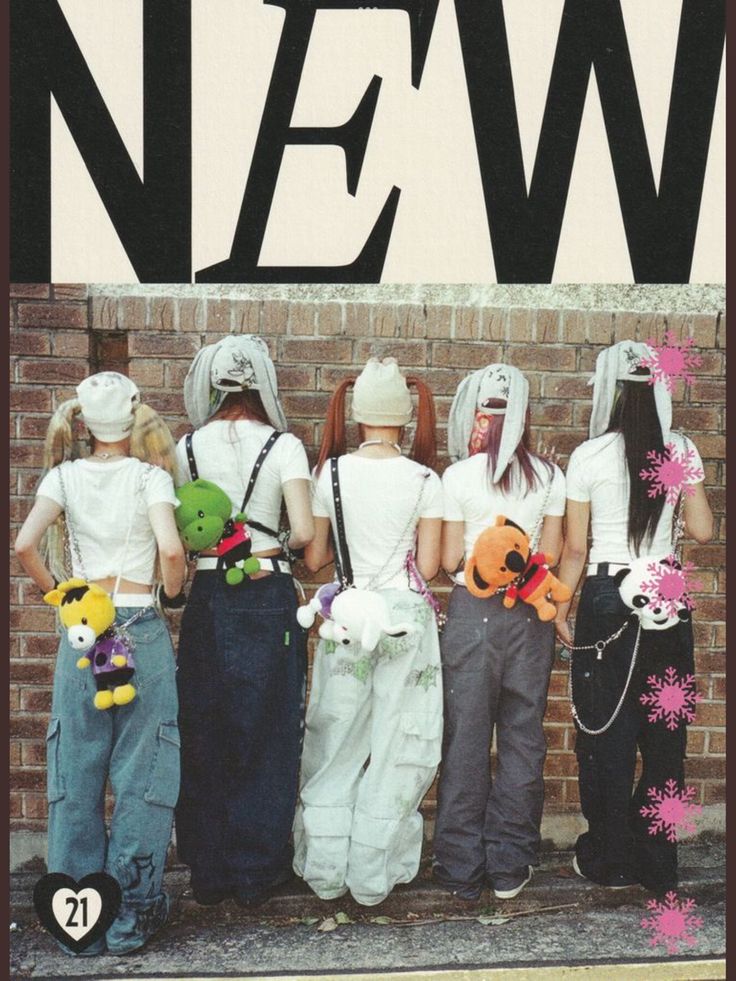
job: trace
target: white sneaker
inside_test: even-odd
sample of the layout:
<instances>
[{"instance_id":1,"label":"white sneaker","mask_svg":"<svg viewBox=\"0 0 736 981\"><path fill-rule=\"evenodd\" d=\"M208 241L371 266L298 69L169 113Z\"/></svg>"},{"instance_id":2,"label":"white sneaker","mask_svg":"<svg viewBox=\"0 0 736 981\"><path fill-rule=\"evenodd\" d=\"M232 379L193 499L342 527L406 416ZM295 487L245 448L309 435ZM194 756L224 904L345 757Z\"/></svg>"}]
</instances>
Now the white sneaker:
<instances>
[{"instance_id":1,"label":"white sneaker","mask_svg":"<svg viewBox=\"0 0 736 981\"><path fill-rule=\"evenodd\" d=\"M534 871L532 865L527 865L528 875L522 880L518 886L510 889L494 889L493 891L496 898L501 899L512 899L518 896L531 879Z\"/></svg>"}]
</instances>

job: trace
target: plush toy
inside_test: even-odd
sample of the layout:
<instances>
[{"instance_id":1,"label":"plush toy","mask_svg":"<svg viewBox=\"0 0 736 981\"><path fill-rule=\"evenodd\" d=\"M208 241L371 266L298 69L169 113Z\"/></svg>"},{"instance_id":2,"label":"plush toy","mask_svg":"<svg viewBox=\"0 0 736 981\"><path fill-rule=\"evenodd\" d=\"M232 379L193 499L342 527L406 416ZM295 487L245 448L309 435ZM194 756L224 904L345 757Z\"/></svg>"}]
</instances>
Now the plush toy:
<instances>
[{"instance_id":1,"label":"plush toy","mask_svg":"<svg viewBox=\"0 0 736 981\"><path fill-rule=\"evenodd\" d=\"M260 569L259 559L251 554L252 546L250 534L245 524L246 516L242 511L231 517L232 506L230 500L217 484L199 478L185 484L175 492L181 504L175 509L175 520L183 541L189 550L196 552L214 548L223 560L226 581L233 586L241 582L245 577Z\"/></svg>"},{"instance_id":2,"label":"plush toy","mask_svg":"<svg viewBox=\"0 0 736 981\"><path fill-rule=\"evenodd\" d=\"M383 596L377 592L353 587L341 590L339 584L331 583L321 587L310 603L299 608L296 619L306 630L313 624L317 611L325 618L319 629L319 635L324 639L343 645L359 642L363 651L369 653L375 650L383 633L394 638L413 632L415 628L411 622L391 625L389 608Z\"/></svg>"},{"instance_id":3,"label":"plush toy","mask_svg":"<svg viewBox=\"0 0 736 981\"><path fill-rule=\"evenodd\" d=\"M652 588L651 584L653 577L651 566L660 562L672 568L672 563L666 558L659 559L648 557L642 557L631 562L628 568L621 570L615 574L614 578L618 586L623 603L635 613L639 619L643 630L664 630L690 619L691 615L687 604L683 598L676 597L671 600L663 601ZM676 563L676 569L682 568Z\"/></svg>"},{"instance_id":4,"label":"plush toy","mask_svg":"<svg viewBox=\"0 0 736 981\"><path fill-rule=\"evenodd\" d=\"M99 585L87 583L84 579L71 579L61 583L43 597L46 603L59 607L60 622L67 628L67 638L71 647L82 655L77 662L78 669L85 669L91 666L97 689L93 704L99 709L107 709L114 705L125 705L135 698L136 690L131 681L135 667L131 647L115 632L114 625L116 612L111 598Z\"/></svg>"},{"instance_id":5,"label":"plush toy","mask_svg":"<svg viewBox=\"0 0 736 981\"><path fill-rule=\"evenodd\" d=\"M467 588L474 595L480 598L491 596L502 587L507 587L503 602L504 607L512 609L518 597L534 607L540 620L547 621L552 620L557 612L555 607L547 598L549 594L555 601L565 601L571 598L571 591L550 572L549 567L553 557L540 552L530 554L530 542L525 532L511 520L499 514L495 525L481 533L475 543L464 573Z\"/></svg>"}]
</instances>

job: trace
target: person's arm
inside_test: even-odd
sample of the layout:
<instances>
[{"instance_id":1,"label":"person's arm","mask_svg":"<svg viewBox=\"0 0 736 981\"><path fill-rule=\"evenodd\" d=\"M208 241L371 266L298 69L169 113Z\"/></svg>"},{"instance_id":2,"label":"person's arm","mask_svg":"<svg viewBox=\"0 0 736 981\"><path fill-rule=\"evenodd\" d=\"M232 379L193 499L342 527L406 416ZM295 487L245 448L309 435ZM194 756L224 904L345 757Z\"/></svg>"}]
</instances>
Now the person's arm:
<instances>
[{"instance_id":1,"label":"person's arm","mask_svg":"<svg viewBox=\"0 0 736 981\"><path fill-rule=\"evenodd\" d=\"M428 582L436 576L439 570L440 562L442 523L442 518L428 518L419 519L417 530L416 565L421 576Z\"/></svg>"},{"instance_id":2,"label":"person's arm","mask_svg":"<svg viewBox=\"0 0 736 981\"><path fill-rule=\"evenodd\" d=\"M563 541L562 525L563 521L563 517L554 515L545 515L543 522L541 535L538 550L553 557L549 564L554 567L559 559Z\"/></svg>"},{"instance_id":3,"label":"person's arm","mask_svg":"<svg viewBox=\"0 0 736 981\"><path fill-rule=\"evenodd\" d=\"M316 573L327 564L334 560L334 554L330 538L330 518L317 515L314 519L314 535L305 548L304 562L310 572Z\"/></svg>"},{"instance_id":4,"label":"person's arm","mask_svg":"<svg viewBox=\"0 0 736 981\"><path fill-rule=\"evenodd\" d=\"M302 478L295 478L286 481L283 485L283 494L290 526L290 536L287 544L291 550L295 551L304 547L313 539L315 532L315 523L312 514L310 499L310 481Z\"/></svg>"},{"instance_id":5,"label":"person's arm","mask_svg":"<svg viewBox=\"0 0 736 981\"><path fill-rule=\"evenodd\" d=\"M163 582L164 592L168 598L174 598L180 594L186 578L186 561L184 551L175 522L173 505L166 502L158 502L148 507L148 516L157 544Z\"/></svg>"},{"instance_id":6,"label":"person's arm","mask_svg":"<svg viewBox=\"0 0 736 981\"><path fill-rule=\"evenodd\" d=\"M584 569L588 553L587 536L590 517L590 502L580 502L567 499L565 538L558 574L559 580L569 587L573 597ZM566 622L572 600L572 596L570 600L558 604L555 620L555 627L558 638L566 645L572 646L572 639Z\"/></svg>"},{"instance_id":7,"label":"person's arm","mask_svg":"<svg viewBox=\"0 0 736 981\"><path fill-rule=\"evenodd\" d=\"M684 529L686 534L700 544L705 544L711 540L713 533L713 515L704 488L704 482L701 481L693 485L694 491L693 495L685 495L683 505Z\"/></svg>"},{"instance_id":8,"label":"person's arm","mask_svg":"<svg viewBox=\"0 0 736 981\"><path fill-rule=\"evenodd\" d=\"M456 572L464 555L464 521L444 521L442 525L441 546L441 563L444 570L450 575Z\"/></svg>"},{"instance_id":9,"label":"person's arm","mask_svg":"<svg viewBox=\"0 0 736 981\"><path fill-rule=\"evenodd\" d=\"M45 532L63 511L62 507L50 498L38 496L16 539L14 549L22 567L44 594L55 587L54 578L43 562L38 547Z\"/></svg>"}]
</instances>

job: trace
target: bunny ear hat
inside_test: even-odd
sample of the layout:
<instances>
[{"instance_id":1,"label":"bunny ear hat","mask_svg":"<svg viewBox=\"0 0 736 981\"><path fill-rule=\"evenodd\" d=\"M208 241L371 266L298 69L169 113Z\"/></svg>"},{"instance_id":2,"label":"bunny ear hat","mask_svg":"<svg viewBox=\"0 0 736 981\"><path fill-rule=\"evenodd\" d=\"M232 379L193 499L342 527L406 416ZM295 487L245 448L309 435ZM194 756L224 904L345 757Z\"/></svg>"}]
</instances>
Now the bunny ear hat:
<instances>
[{"instance_id":1,"label":"bunny ear hat","mask_svg":"<svg viewBox=\"0 0 736 981\"><path fill-rule=\"evenodd\" d=\"M271 424L277 430L287 430L287 423L279 400L275 369L264 340L254 334L230 335L217 343L204 346L194 358L184 382L184 396L186 411L193 426L198 429L219 409L228 392L250 390L258 391Z\"/></svg>"},{"instance_id":2,"label":"bunny ear hat","mask_svg":"<svg viewBox=\"0 0 736 981\"><path fill-rule=\"evenodd\" d=\"M587 383L593 386L593 404L590 422L590 439L604 434L608 428L615 398L617 381L630 381L652 383L649 369L641 365L641 359L652 357L653 351L646 343L631 341L622 341L602 351L597 357L595 373ZM654 384L655 403L664 440L669 435L672 423L672 403L671 396L665 383L658 380Z\"/></svg>"},{"instance_id":3,"label":"bunny ear hat","mask_svg":"<svg viewBox=\"0 0 736 981\"><path fill-rule=\"evenodd\" d=\"M529 382L518 369L505 363L492 364L469 375L459 385L450 410L448 421L448 452L453 462L467 458L469 454L468 446L477 412L488 414L501 414L505 416L498 457L493 476L494 484L499 481L510 462L523 436L529 397ZM491 408L483 404L490 399L506 399L506 408Z\"/></svg>"}]
</instances>

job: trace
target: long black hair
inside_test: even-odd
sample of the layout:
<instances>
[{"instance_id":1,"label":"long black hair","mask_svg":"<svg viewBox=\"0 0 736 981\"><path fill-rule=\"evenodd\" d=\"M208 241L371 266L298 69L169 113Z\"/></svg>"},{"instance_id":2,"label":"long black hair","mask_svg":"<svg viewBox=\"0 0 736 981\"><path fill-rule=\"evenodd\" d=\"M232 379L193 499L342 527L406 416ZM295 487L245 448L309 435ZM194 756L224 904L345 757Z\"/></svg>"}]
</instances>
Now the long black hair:
<instances>
[{"instance_id":1,"label":"long black hair","mask_svg":"<svg viewBox=\"0 0 736 981\"><path fill-rule=\"evenodd\" d=\"M651 461L647 459L647 453L654 450L663 455L665 450L662 431L657 412L653 386L640 381L623 381L618 383L619 393L612 411L607 432L620 432L624 440L624 449L630 484L628 524L628 541L637 557L644 542L651 544L665 503L665 496L649 497L649 484L640 477L640 471L650 465Z\"/></svg>"}]
</instances>

